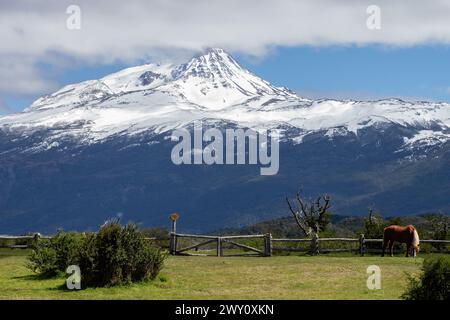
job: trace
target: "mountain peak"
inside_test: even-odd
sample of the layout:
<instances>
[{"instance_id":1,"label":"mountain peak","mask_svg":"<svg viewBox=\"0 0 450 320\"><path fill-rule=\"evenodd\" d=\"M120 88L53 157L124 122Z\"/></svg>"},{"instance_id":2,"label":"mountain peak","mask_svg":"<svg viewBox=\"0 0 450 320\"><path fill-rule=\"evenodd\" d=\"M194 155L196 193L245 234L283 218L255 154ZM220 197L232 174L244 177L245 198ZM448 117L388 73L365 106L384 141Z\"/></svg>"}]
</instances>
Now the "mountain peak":
<instances>
[{"instance_id":1,"label":"mountain peak","mask_svg":"<svg viewBox=\"0 0 450 320\"><path fill-rule=\"evenodd\" d=\"M213 61L221 61L225 63L231 63L237 65L239 65L236 61L232 56L231 54L220 48L208 48L205 52L200 55L200 57L204 57L206 60Z\"/></svg>"},{"instance_id":2,"label":"mountain peak","mask_svg":"<svg viewBox=\"0 0 450 320\"><path fill-rule=\"evenodd\" d=\"M221 48L208 48L205 52L192 58L189 62L183 65L177 69L177 76L176 85L178 89L189 101L207 108L208 109L219 109L243 103L250 100L272 97L277 97L277 99L298 98L295 94L286 89L274 87L271 84L256 76L246 69L240 66L236 60L229 54Z\"/></svg>"},{"instance_id":3,"label":"mountain peak","mask_svg":"<svg viewBox=\"0 0 450 320\"><path fill-rule=\"evenodd\" d=\"M236 69L235 71L250 73L249 71L241 67L232 56L220 48L209 48L202 53L198 55L193 57L186 65L186 70L192 70L196 68L198 69L195 71L200 71L199 74L205 76L201 71L204 70L209 70L213 73L219 73L223 76L227 76L224 73L228 72L230 76L232 73L231 69ZM206 75L207 78L210 75Z\"/></svg>"}]
</instances>

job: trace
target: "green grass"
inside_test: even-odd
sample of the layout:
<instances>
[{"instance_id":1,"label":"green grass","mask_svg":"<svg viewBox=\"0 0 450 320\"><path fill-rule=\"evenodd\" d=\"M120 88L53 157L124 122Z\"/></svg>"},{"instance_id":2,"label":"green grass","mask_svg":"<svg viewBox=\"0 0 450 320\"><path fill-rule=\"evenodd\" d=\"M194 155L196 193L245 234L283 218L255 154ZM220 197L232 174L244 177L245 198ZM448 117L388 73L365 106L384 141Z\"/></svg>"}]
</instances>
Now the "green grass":
<instances>
[{"instance_id":1,"label":"green grass","mask_svg":"<svg viewBox=\"0 0 450 320\"><path fill-rule=\"evenodd\" d=\"M91 288L79 291L64 290L65 278L41 279L25 267L26 259L26 250L0 250L0 299L398 299L405 289L407 278L406 273L416 274L422 265L423 257L415 259L400 257L363 257L347 255L339 256L324 255L320 256L276 256L268 258L260 257L195 257L171 256L167 259L164 269L155 281L111 288ZM378 265L382 272L382 290L368 290L366 284L366 268L370 265Z\"/></svg>"}]
</instances>

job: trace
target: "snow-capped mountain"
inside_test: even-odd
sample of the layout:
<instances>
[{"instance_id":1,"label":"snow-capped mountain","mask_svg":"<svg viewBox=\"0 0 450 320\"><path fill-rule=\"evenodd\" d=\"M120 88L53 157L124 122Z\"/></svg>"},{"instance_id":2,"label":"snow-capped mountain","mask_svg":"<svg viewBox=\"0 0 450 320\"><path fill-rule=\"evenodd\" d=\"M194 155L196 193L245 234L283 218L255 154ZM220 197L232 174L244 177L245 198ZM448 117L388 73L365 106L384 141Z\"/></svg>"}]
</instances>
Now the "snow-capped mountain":
<instances>
[{"instance_id":1,"label":"snow-capped mountain","mask_svg":"<svg viewBox=\"0 0 450 320\"><path fill-rule=\"evenodd\" d=\"M165 132L181 126L185 126L194 120L207 119L231 122L240 126L256 128L296 128L297 135L288 137L300 143L303 136L314 132L326 130L328 136L358 132L362 128L382 123L393 123L420 129L414 136L405 136L405 147L444 142L450 139L450 105L445 103L407 102L396 99L366 102L326 100L314 101L302 98L285 88L278 88L261 79L242 67L228 54L220 49L211 49L182 65L164 64L149 64L126 69L97 80L92 80L66 86L54 93L40 98L22 113L0 118L0 128L4 130L23 130L27 132L44 128L52 128L53 132L42 144L48 146L62 137L76 137L82 143L100 141L116 134L132 135L147 130Z\"/></svg>"},{"instance_id":2,"label":"snow-capped mountain","mask_svg":"<svg viewBox=\"0 0 450 320\"><path fill-rule=\"evenodd\" d=\"M9 234L28 231L53 232L59 227L82 230L94 229L105 220L117 214L128 220L141 222L145 225L167 225L167 213L180 211L183 222L180 227L190 231L203 231L229 225L236 226L287 214L283 198L301 188L309 195L332 194L334 214L365 214L367 206L374 206L386 215L401 215L450 210L450 103L408 102L397 99L370 101L309 100L298 96L288 89L275 87L243 68L228 54L220 49L211 49L183 64L150 64L129 68L99 79L68 85L54 93L40 98L23 112L0 117L0 232ZM189 127L197 120L202 120L205 125L219 128L238 127L258 129L276 129L281 136L279 173L273 176L259 176L259 168L251 165L243 166L174 165L169 158L174 144L169 138L174 128Z\"/></svg>"},{"instance_id":3,"label":"snow-capped mountain","mask_svg":"<svg viewBox=\"0 0 450 320\"><path fill-rule=\"evenodd\" d=\"M146 95L154 93L158 93L172 97L181 104L186 104L202 106L210 110L215 110L243 103L254 98L279 96L285 99L290 98L297 98L294 94L283 88L277 88L252 74L248 70L244 69L228 54L221 49L210 49L206 53L193 58L187 63L179 65L167 64L150 64L126 69L97 80L67 86L51 95L39 99L27 110L34 110L59 107L66 105L72 105L79 106L91 101L91 105L112 96L120 96L135 92L140 92ZM153 102L144 98L142 103Z\"/></svg>"}]
</instances>

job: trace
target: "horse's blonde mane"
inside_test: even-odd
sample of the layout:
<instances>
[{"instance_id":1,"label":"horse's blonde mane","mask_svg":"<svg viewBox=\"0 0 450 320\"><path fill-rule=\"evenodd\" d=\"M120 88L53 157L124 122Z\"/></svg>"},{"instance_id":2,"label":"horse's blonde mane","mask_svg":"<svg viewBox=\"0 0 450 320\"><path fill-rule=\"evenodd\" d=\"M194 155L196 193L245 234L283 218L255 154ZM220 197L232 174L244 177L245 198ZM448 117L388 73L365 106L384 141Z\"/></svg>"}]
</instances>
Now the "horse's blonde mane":
<instances>
[{"instance_id":1,"label":"horse's blonde mane","mask_svg":"<svg viewBox=\"0 0 450 320\"><path fill-rule=\"evenodd\" d=\"M413 245L415 247L419 245L419 237L418 233L416 229L414 229L413 236L412 246Z\"/></svg>"}]
</instances>

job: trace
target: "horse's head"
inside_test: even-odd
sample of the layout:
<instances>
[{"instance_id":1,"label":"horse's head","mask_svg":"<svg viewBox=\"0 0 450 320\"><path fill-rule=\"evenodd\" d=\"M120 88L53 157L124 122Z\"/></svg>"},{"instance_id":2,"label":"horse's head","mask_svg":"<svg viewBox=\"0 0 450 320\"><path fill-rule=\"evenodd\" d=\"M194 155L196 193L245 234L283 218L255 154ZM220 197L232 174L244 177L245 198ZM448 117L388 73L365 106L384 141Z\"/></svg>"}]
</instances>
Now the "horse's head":
<instances>
[{"instance_id":1,"label":"horse's head","mask_svg":"<svg viewBox=\"0 0 450 320\"><path fill-rule=\"evenodd\" d=\"M417 257L416 256L420 251L420 244L416 245L412 245L411 248L411 254L413 257Z\"/></svg>"},{"instance_id":2,"label":"horse's head","mask_svg":"<svg viewBox=\"0 0 450 320\"><path fill-rule=\"evenodd\" d=\"M416 257L420 250L420 242L418 233L416 229L414 229L412 243L411 242L412 253L413 257Z\"/></svg>"}]
</instances>

